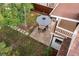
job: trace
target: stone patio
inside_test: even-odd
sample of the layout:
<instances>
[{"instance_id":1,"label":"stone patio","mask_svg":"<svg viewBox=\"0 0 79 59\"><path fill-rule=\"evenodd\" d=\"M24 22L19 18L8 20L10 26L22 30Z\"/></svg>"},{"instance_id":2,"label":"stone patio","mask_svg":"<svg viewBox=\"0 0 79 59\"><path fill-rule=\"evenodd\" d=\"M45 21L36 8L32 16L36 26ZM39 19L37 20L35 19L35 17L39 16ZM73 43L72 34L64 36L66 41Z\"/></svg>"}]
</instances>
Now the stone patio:
<instances>
[{"instance_id":1,"label":"stone patio","mask_svg":"<svg viewBox=\"0 0 79 59\"><path fill-rule=\"evenodd\" d=\"M50 30L48 29L47 31L43 32L38 32L38 28L36 27L33 32L32 32L30 36L34 39L48 46L50 45L51 39Z\"/></svg>"}]
</instances>

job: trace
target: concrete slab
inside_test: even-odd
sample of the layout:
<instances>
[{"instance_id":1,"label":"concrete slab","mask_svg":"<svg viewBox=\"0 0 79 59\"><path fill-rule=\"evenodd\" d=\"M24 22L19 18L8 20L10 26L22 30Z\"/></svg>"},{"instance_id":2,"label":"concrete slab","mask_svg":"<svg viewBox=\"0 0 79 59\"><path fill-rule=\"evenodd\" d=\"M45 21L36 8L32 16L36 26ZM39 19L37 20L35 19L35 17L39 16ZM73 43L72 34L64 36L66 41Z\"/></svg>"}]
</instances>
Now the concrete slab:
<instances>
[{"instance_id":1,"label":"concrete slab","mask_svg":"<svg viewBox=\"0 0 79 59\"><path fill-rule=\"evenodd\" d=\"M31 34L30 33L30 37L31 37L36 40L48 46L50 45L51 39L50 30L48 30L44 32L39 32L37 26Z\"/></svg>"}]
</instances>

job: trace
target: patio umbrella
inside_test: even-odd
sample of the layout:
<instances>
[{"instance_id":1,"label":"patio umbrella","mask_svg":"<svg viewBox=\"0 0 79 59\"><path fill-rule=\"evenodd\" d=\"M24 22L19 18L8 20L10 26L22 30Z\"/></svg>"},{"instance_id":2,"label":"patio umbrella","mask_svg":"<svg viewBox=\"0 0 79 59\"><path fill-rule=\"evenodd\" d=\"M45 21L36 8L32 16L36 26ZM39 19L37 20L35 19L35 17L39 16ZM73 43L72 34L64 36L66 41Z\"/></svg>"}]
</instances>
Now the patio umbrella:
<instances>
[{"instance_id":1,"label":"patio umbrella","mask_svg":"<svg viewBox=\"0 0 79 59\"><path fill-rule=\"evenodd\" d=\"M51 22L51 21L50 17L45 15L40 15L42 16L38 16L36 21L39 25L46 26L50 24Z\"/></svg>"}]
</instances>

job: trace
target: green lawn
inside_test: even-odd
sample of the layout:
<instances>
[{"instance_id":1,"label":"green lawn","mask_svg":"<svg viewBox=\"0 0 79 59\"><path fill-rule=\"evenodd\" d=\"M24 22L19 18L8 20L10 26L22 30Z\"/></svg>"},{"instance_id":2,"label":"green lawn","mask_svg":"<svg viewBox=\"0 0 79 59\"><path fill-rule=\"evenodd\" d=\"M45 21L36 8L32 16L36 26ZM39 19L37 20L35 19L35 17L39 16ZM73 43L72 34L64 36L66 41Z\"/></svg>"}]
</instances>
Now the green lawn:
<instances>
[{"instance_id":1,"label":"green lawn","mask_svg":"<svg viewBox=\"0 0 79 59\"><path fill-rule=\"evenodd\" d=\"M28 56L32 56L37 55L35 56L42 55L40 56L47 55L52 55L52 49L48 49L48 47L44 45L41 43L40 43L33 39L28 36L27 36L23 34L8 27L5 27L1 29L0 32L0 42L4 41L7 45L7 46L11 46L13 49L12 50L12 54L10 55L15 55Z\"/></svg>"}]
</instances>

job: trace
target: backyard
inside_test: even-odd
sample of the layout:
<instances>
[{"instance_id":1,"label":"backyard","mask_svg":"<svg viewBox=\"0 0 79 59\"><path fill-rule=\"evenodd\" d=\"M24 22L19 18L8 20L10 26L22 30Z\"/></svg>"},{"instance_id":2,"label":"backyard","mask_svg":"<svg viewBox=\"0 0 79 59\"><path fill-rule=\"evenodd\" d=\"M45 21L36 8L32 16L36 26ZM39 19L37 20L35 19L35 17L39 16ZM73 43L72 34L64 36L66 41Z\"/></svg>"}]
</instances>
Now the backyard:
<instances>
[{"instance_id":1,"label":"backyard","mask_svg":"<svg viewBox=\"0 0 79 59\"><path fill-rule=\"evenodd\" d=\"M30 56L37 55L43 55L41 56L46 55L52 55L52 48L48 49L48 47L44 45L43 44L36 41L28 36L24 35L23 34L8 27L4 27L6 28L2 28L0 31L0 42L4 41L5 42L7 46L11 46L12 47L12 51L10 55L19 55L23 56L21 55L25 56L29 56L32 55Z\"/></svg>"},{"instance_id":2,"label":"backyard","mask_svg":"<svg viewBox=\"0 0 79 59\"><path fill-rule=\"evenodd\" d=\"M0 7L1 7L0 10L0 14L1 12L0 16L1 20L0 18L0 55L6 55L15 56L13 55L18 56L46 56L51 55L49 56L54 55L56 55L57 51L56 51L52 48L45 45L40 42L37 41L30 37L30 35L34 29L35 28L38 26L36 22L36 18L40 15L42 14L36 12L30 9L33 9L33 5L31 4L1 4ZM20 28L20 30L20 31L17 31L19 29L15 29L17 30L11 28L10 26L17 26L15 27ZM22 31L23 30L29 34L27 35L26 35L21 32L19 32Z\"/></svg>"}]
</instances>

